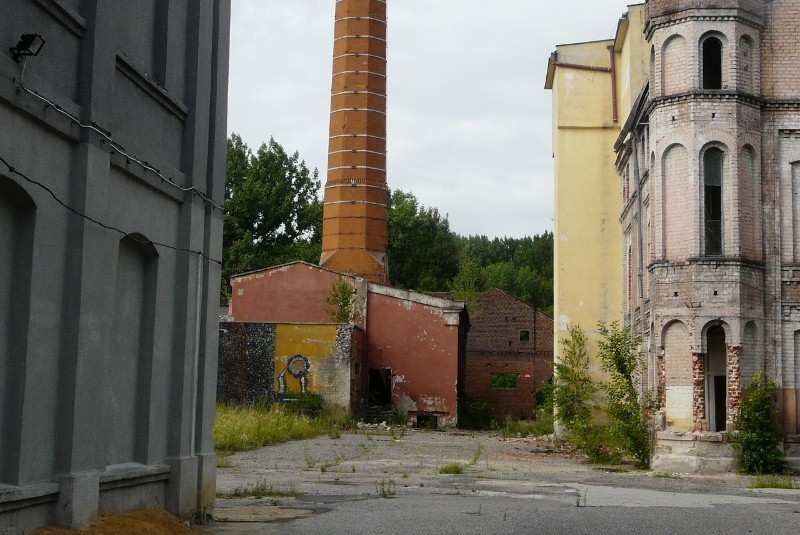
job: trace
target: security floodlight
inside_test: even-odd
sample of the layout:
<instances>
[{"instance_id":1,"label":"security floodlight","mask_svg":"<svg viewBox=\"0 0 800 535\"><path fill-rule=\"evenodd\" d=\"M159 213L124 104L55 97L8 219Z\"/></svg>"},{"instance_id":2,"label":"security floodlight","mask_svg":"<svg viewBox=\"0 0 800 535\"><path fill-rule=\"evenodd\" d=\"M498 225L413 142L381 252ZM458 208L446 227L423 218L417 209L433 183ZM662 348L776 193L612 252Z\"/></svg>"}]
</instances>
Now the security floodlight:
<instances>
[{"instance_id":1,"label":"security floodlight","mask_svg":"<svg viewBox=\"0 0 800 535\"><path fill-rule=\"evenodd\" d=\"M9 48L13 55L13 60L19 63L24 56L37 56L46 41L38 34L23 34L16 46L17 47Z\"/></svg>"}]
</instances>

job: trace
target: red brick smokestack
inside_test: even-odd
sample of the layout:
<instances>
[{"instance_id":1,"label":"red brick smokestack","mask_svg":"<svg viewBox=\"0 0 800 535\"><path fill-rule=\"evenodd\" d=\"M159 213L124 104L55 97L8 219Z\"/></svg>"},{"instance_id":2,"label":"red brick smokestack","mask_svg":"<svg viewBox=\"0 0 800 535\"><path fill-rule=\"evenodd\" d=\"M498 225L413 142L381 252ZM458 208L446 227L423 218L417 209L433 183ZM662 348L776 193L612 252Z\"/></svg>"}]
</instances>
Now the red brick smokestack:
<instances>
[{"instance_id":1,"label":"red brick smokestack","mask_svg":"<svg viewBox=\"0 0 800 535\"><path fill-rule=\"evenodd\" d=\"M336 5L328 170L324 196L323 233L321 265L338 271L347 272L374 282L388 283L386 255L388 230L388 192L386 173L386 0L337 0Z\"/></svg>"}]
</instances>

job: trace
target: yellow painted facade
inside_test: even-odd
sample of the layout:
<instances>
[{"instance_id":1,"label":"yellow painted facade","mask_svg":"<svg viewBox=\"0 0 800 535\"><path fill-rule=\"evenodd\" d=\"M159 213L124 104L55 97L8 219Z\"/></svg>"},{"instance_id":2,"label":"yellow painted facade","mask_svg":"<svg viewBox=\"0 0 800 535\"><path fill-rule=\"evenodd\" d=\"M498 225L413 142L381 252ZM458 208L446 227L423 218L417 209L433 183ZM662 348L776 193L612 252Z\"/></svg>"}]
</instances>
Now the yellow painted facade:
<instances>
[{"instance_id":1,"label":"yellow painted facade","mask_svg":"<svg viewBox=\"0 0 800 535\"><path fill-rule=\"evenodd\" d=\"M304 392L322 395L326 402L333 405L347 407L350 401L351 363L350 355L337 355L337 324L276 324L274 391L288 394Z\"/></svg>"},{"instance_id":2,"label":"yellow painted facade","mask_svg":"<svg viewBox=\"0 0 800 535\"><path fill-rule=\"evenodd\" d=\"M555 360L560 360L563 349L560 343L570 325L579 324L587 335L592 375L599 380L602 374L596 352L596 328L599 321L609 322L622 319L622 232L619 218L621 210L621 182L616 170L614 146L624 121L648 76L648 50L643 34L643 5L633 5L619 22L615 39L582 43L559 45L549 61L545 88L552 90L554 175L555 179L554 238L554 312Z\"/></svg>"}]
</instances>

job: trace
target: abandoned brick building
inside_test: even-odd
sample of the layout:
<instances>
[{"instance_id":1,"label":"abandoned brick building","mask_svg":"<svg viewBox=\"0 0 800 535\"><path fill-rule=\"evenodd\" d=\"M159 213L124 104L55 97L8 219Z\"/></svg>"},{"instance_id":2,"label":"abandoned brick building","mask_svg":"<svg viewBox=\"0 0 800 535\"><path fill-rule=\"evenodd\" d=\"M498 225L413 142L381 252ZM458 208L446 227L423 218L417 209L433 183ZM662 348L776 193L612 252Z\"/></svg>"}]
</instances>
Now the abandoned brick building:
<instances>
[{"instance_id":1,"label":"abandoned brick building","mask_svg":"<svg viewBox=\"0 0 800 535\"><path fill-rule=\"evenodd\" d=\"M351 408L361 416L371 409L384 410L389 407L408 416L412 422L431 421L439 427L451 427L457 424L458 402L463 382L466 335L469 324L464 303L367 281L361 278L303 262L295 262L232 277L232 295L229 316L235 322L276 323L285 333L276 332L275 345L292 349L274 352L278 360L297 355L309 359L308 378L314 384L307 392L320 394L330 403ZM339 335L348 338L338 344L349 347L347 352L329 343L335 336L324 334L326 327L336 329L325 310L332 285L340 276L356 290L357 317L352 327ZM266 382L277 393L280 368L277 364ZM222 367L229 357L223 343ZM319 352L319 345L326 345L331 349ZM298 385L294 385L293 392L300 392ZM223 329L233 325L225 323Z\"/></svg>"},{"instance_id":2,"label":"abandoned brick building","mask_svg":"<svg viewBox=\"0 0 800 535\"><path fill-rule=\"evenodd\" d=\"M386 253L388 232L388 189L386 177L386 0L340 0L336 1L328 168L324 195L322 252L319 266L298 262L233 276L229 318L237 321L275 324L275 348L266 351L278 360L288 357L277 345L298 350L294 363L308 362L300 368L310 392L319 393L340 406L348 401L341 388L350 393L350 406L361 414L372 407L390 407L409 416L412 421L431 420L439 427L452 426L457 423L459 390L463 385L463 364L468 320L464 303L388 286ZM355 290L359 315L348 335L339 329L341 337L349 337L349 355L344 354L341 343L333 344L326 300L339 275ZM276 376L274 388L281 389L279 364L271 373ZM229 357L223 353L223 366ZM310 350L315 356L302 355Z\"/></svg>"},{"instance_id":3,"label":"abandoned brick building","mask_svg":"<svg viewBox=\"0 0 800 535\"><path fill-rule=\"evenodd\" d=\"M791 465L800 466L800 213L800 84L800 58L796 53L800 15L795 0L652 0L630 9L642 16L625 17L629 38L622 43L611 42L611 61L634 57L626 78L617 77L614 92L629 94L631 105L621 118L616 143L606 151L616 151L615 166L619 179L622 307L620 319L642 338L648 366L641 387L657 392L661 404L658 439L653 464L656 468L686 471L728 469L732 453L723 433L734 428L743 388L760 371L778 384L778 429ZM625 87L625 80L644 80L640 85Z\"/></svg>"},{"instance_id":4,"label":"abandoned brick building","mask_svg":"<svg viewBox=\"0 0 800 535\"><path fill-rule=\"evenodd\" d=\"M467 337L463 393L463 401L491 404L491 413L496 419L507 417L529 419L535 417L536 405L535 394L541 384L550 380L553 375L553 318L506 291L491 287L478 295L474 313L469 317L470 325Z\"/></svg>"}]
</instances>

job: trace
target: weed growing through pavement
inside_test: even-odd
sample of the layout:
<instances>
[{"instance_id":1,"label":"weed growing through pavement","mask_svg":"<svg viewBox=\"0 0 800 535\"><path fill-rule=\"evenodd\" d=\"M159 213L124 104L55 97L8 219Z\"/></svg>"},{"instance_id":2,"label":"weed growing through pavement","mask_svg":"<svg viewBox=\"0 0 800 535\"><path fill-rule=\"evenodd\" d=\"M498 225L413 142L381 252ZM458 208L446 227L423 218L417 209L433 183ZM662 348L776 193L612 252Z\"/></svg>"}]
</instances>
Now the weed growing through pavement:
<instances>
[{"instance_id":1,"label":"weed growing through pavement","mask_svg":"<svg viewBox=\"0 0 800 535\"><path fill-rule=\"evenodd\" d=\"M263 480L259 483L252 486L236 487L229 493L220 494L225 497L232 498L255 497L255 498L272 497L295 497L300 496L304 493L296 491L293 486L285 490L278 489L268 484Z\"/></svg>"},{"instance_id":2,"label":"weed growing through pavement","mask_svg":"<svg viewBox=\"0 0 800 535\"><path fill-rule=\"evenodd\" d=\"M750 488L764 488L787 489L798 489L800 486L795 485L791 476L771 475L756 475L750 485Z\"/></svg>"},{"instance_id":3,"label":"weed growing through pavement","mask_svg":"<svg viewBox=\"0 0 800 535\"><path fill-rule=\"evenodd\" d=\"M376 483L376 492L379 497L386 498L392 497L396 495L395 482L392 478L387 480L383 479L378 483Z\"/></svg>"},{"instance_id":4,"label":"weed growing through pavement","mask_svg":"<svg viewBox=\"0 0 800 535\"><path fill-rule=\"evenodd\" d=\"M661 472L654 472L652 475L653 478L659 478L676 479L680 479L682 478L678 475L673 473Z\"/></svg>"},{"instance_id":5,"label":"weed growing through pavement","mask_svg":"<svg viewBox=\"0 0 800 535\"><path fill-rule=\"evenodd\" d=\"M477 463L481 456L484 452L484 446L481 444L479 444L469 462L469 466L473 466Z\"/></svg>"},{"instance_id":6,"label":"weed growing through pavement","mask_svg":"<svg viewBox=\"0 0 800 535\"><path fill-rule=\"evenodd\" d=\"M463 466L457 463L452 463L439 467L438 472L440 474L463 474Z\"/></svg>"}]
</instances>

